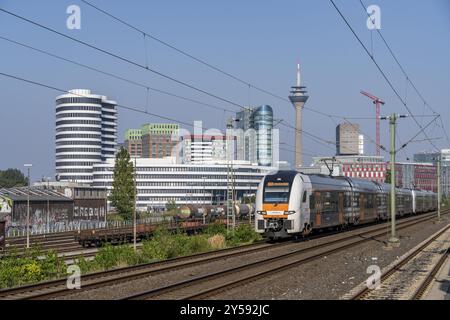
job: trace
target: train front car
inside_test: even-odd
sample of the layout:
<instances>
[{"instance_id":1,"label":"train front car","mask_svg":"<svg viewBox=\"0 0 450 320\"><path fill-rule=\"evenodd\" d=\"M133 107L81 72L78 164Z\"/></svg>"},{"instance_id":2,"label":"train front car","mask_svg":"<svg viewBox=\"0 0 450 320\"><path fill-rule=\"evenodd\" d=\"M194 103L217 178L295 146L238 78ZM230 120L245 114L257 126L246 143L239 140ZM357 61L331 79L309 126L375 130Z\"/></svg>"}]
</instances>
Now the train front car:
<instances>
[{"instance_id":1,"label":"train front car","mask_svg":"<svg viewBox=\"0 0 450 320\"><path fill-rule=\"evenodd\" d=\"M294 171L279 171L279 172L265 176L258 188L256 197L255 228L257 232L270 239L278 239L287 238L304 231L304 226L309 224L309 214L308 201L310 193L310 185L308 177Z\"/></svg>"}]
</instances>

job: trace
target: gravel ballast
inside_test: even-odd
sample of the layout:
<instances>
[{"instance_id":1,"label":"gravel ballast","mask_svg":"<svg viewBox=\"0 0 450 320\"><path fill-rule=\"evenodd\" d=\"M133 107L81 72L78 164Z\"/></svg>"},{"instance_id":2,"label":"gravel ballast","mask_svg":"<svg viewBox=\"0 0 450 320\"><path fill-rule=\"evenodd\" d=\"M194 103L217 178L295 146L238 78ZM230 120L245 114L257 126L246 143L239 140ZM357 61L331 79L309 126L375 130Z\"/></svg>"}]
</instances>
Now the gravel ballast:
<instances>
[{"instance_id":1,"label":"gravel ballast","mask_svg":"<svg viewBox=\"0 0 450 320\"><path fill-rule=\"evenodd\" d=\"M397 248L386 249L387 236L374 239L352 248L294 268L267 277L225 292L210 299L286 299L292 300L307 299L337 299L368 278L371 274L365 272L370 265L377 265L382 269L450 222L446 215L439 224L433 220L398 231L401 245Z\"/></svg>"},{"instance_id":2,"label":"gravel ballast","mask_svg":"<svg viewBox=\"0 0 450 320\"><path fill-rule=\"evenodd\" d=\"M369 276L366 272L367 266L375 264L382 268L442 227L445 223L435 224L431 221L426 222L399 231L401 246L390 251L383 249L385 237L371 240L341 252L284 271L227 291L212 297L212 299L337 299ZM268 249L263 252L258 252L211 262L204 264L162 273L104 287L83 291L77 291L56 299L116 299L130 294L164 286L172 283L212 272L219 271L256 261L261 259L261 253L266 258L288 252L295 249L305 248L330 241L331 238L337 238L345 236L345 232L321 238L286 245L281 248Z\"/></svg>"}]
</instances>

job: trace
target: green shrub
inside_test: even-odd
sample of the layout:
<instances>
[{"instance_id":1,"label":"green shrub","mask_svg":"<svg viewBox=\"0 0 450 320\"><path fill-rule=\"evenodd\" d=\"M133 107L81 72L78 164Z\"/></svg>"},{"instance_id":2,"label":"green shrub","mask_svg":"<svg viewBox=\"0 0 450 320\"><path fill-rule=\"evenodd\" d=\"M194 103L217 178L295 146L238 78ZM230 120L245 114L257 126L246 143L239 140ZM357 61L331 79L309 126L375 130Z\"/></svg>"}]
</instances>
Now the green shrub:
<instances>
[{"instance_id":1,"label":"green shrub","mask_svg":"<svg viewBox=\"0 0 450 320\"><path fill-rule=\"evenodd\" d=\"M118 262L117 249L116 251L115 247L110 244L106 244L106 245L100 248L94 259L94 262L98 268L98 269L103 270L107 270L111 269L116 266L117 266Z\"/></svg>"},{"instance_id":2,"label":"green shrub","mask_svg":"<svg viewBox=\"0 0 450 320\"><path fill-rule=\"evenodd\" d=\"M48 279L60 278L66 274L66 265L63 259L59 257L56 251L50 250L44 258L44 259L40 260L40 264L42 269L43 280Z\"/></svg>"},{"instance_id":3,"label":"green shrub","mask_svg":"<svg viewBox=\"0 0 450 320\"><path fill-rule=\"evenodd\" d=\"M88 261L85 257L81 256L81 257L74 259L74 263L80 268L81 272L81 274L87 274L87 273L96 271L96 266L94 262L95 261Z\"/></svg>"},{"instance_id":4,"label":"green shrub","mask_svg":"<svg viewBox=\"0 0 450 320\"><path fill-rule=\"evenodd\" d=\"M204 233L208 235L213 236L219 234L221 234L225 236L227 234L227 230L226 225L219 223L212 223L205 228Z\"/></svg>"},{"instance_id":5,"label":"green shrub","mask_svg":"<svg viewBox=\"0 0 450 320\"><path fill-rule=\"evenodd\" d=\"M189 240L187 244L188 248L187 252L190 254L200 253L205 252L210 250L211 248L210 244L208 243L208 239L205 237L200 235L198 236L193 236L189 237Z\"/></svg>"},{"instance_id":6,"label":"green shrub","mask_svg":"<svg viewBox=\"0 0 450 320\"><path fill-rule=\"evenodd\" d=\"M251 225L247 224L240 224L234 231L230 232L226 235L226 240L229 245L232 246L245 243L251 243L253 242L261 239L261 236L257 233L256 233Z\"/></svg>"}]
</instances>

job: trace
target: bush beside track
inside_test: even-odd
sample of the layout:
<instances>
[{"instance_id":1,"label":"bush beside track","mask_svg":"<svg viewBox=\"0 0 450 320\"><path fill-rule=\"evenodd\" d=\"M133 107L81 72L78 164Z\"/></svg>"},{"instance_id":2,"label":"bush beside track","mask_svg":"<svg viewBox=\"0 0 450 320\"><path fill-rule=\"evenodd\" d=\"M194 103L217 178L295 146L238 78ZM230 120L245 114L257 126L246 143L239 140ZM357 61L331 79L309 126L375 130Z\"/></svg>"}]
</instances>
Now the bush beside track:
<instances>
[{"instance_id":1,"label":"bush beside track","mask_svg":"<svg viewBox=\"0 0 450 320\"><path fill-rule=\"evenodd\" d=\"M174 233L161 227L155 231L151 239L142 241L141 250L136 252L128 244L115 246L108 244L101 248L93 260L88 261L82 257L75 258L75 262L80 268L83 274L163 260L236 246L251 243L260 239L260 235L255 232L251 225L245 224L239 225L234 232L228 232L225 225L220 224L212 224L204 229L203 233L189 236L181 232ZM65 261L62 257L58 257L55 251L49 251L44 256L38 247L34 247L20 256L13 252L0 259L0 288L7 288L49 280L67 277Z\"/></svg>"}]
</instances>

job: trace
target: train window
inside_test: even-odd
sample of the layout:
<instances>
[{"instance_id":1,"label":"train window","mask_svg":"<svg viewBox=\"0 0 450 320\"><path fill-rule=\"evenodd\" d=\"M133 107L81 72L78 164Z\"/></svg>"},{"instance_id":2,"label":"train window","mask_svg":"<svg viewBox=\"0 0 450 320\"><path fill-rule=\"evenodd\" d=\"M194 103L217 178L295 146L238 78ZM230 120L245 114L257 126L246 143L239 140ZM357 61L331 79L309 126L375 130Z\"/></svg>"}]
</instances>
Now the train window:
<instances>
[{"instance_id":1,"label":"train window","mask_svg":"<svg viewBox=\"0 0 450 320\"><path fill-rule=\"evenodd\" d=\"M306 203L307 197L307 192L305 191L304 190L303 195L302 202L305 203Z\"/></svg>"},{"instance_id":2,"label":"train window","mask_svg":"<svg viewBox=\"0 0 450 320\"><path fill-rule=\"evenodd\" d=\"M266 186L264 190L264 202L269 203L285 203L289 202L289 187L270 187Z\"/></svg>"}]
</instances>

